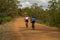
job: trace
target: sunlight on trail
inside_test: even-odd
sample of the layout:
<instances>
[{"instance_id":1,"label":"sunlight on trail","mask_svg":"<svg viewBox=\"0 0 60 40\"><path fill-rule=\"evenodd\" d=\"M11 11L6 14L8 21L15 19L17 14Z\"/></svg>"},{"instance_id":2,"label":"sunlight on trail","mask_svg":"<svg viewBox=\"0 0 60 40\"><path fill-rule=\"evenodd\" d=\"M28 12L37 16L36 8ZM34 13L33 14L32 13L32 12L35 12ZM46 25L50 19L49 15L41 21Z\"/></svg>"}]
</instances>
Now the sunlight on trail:
<instances>
[{"instance_id":1,"label":"sunlight on trail","mask_svg":"<svg viewBox=\"0 0 60 40\"><path fill-rule=\"evenodd\" d=\"M15 20L12 25L13 26L13 30L16 31L20 30L19 29L19 27L25 27L24 19L23 18L19 18Z\"/></svg>"},{"instance_id":2,"label":"sunlight on trail","mask_svg":"<svg viewBox=\"0 0 60 40\"><path fill-rule=\"evenodd\" d=\"M15 31L19 31L19 28L26 27L25 25L25 21L24 18L17 18L12 24L14 32ZM29 20L28 26L31 27L31 24Z\"/></svg>"}]
</instances>

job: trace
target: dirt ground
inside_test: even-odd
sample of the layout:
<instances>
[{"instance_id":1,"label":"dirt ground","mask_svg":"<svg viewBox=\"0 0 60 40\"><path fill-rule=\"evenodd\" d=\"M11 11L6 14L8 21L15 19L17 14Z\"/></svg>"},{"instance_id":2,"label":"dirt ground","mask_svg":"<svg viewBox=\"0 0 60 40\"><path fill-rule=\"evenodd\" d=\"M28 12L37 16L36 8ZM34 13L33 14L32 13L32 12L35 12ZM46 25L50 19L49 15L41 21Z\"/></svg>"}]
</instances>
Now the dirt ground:
<instances>
[{"instance_id":1,"label":"dirt ground","mask_svg":"<svg viewBox=\"0 0 60 40\"><path fill-rule=\"evenodd\" d=\"M35 30L32 30L31 24L29 20L29 25L28 23L29 27L27 29L25 26L24 18L22 17L18 17L20 18L17 18L14 20L9 24L8 23L4 24L4 27L9 30L9 26L10 28L11 26L10 31L4 31L0 32L0 40L60 40L60 30L56 29L58 28L53 27L49 27L45 25L37 23L35 23ZM5 27L8 26L8 28ZM2 29L3 31L3 28Z\"/></svg>"}]
</instances>

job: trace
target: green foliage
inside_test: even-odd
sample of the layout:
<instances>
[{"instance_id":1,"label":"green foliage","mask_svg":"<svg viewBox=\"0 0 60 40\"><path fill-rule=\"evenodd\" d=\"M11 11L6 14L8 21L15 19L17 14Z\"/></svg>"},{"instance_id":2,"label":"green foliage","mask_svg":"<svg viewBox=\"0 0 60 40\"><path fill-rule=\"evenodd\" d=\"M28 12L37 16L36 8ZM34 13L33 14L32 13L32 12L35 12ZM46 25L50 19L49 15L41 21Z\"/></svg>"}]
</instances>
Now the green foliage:
<instances>
[{"instance_id":1,"label":"green foliage","mask_svg":"<svg viewBox=\"0 0 60 40\"><path fill-rule=\"evenodd\" d=\"M16 0L0 0L0 13L3 15L9 16L13 16L17 14L17 11Z\"/></svg>"},{"instance_id":2,"label":"green foliage","mask_svg":"<svg viewBox=\"0 0 60 40\"><path fill-rule=\"evenodd\" d=\"M17 11L18 13L16 2L17 4L17 0L0 0L0 22L8 21L12 18L18 15L18 14Z\"/></svg>"},{"instance_id":3,"label":"green foliage","mask_svg":"<svg viewBox=\"0 0 60 40\"><path fill-rule=\"evenodd\" d=\"M4 21L9 21L13 18L9 17L5 17L1 19Z\"/></svg>"},{"instance_id":4,"label":"green foliage","mask_svg":"<svg viewBox=\"0 0 60 40\"><path fill-rule=\"evenodd\" d=\"M6 17L0 17L0 24L4 22L11 21L12 18L8 16Z\"/></svg>"},{"instance_id":5,"label":"green foliage","mask_svg":"<svg viewBox=\"0 0 60 40\"><path fill-rule=\"evenodd\" d=\"M47 11L48 15L47 17L48 17L47 21L49 25L53 26L60 27L60 10L59 9L60 7L58 7L59 5L57 1L55 0L53 0L49 2L49 10Z\"/></svg>"}]
</instances>

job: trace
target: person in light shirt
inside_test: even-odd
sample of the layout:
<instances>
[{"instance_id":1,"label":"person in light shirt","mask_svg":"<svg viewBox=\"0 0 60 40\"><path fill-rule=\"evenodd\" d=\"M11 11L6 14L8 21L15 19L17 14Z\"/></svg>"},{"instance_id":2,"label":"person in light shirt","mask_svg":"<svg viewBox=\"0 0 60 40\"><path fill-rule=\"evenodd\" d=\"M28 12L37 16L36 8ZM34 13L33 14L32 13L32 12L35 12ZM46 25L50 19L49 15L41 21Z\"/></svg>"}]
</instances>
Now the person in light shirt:
<instances>
[{"instance_id":1,"label":"person in light shirt","mask_svg":"<svg viewBox=\"0 0 60 40\"><path fill-rule=\"evenodd\" d=\"M27 15L25 18L26 28L28 28L28 21L29 17Z\"/></svg>"}]
</instances>

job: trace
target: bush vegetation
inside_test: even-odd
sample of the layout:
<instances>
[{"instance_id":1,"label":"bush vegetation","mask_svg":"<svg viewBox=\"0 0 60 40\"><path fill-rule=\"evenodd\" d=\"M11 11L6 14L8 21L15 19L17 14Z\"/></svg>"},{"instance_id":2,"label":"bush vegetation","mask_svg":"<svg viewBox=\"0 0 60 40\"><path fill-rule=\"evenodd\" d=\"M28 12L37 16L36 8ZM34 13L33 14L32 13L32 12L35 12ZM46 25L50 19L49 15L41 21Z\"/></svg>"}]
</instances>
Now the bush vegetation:
<instances>
[{"instance_id":1,"label":"bush vegetation","mask_svg":"<svg viewBox=\"0 0 60 40\"><path fill-rule=\"evenodd\" d=\"M60 28L60 0L56 1L58 0L50 0L49 2L48 9L45 10L41 7L43 6L39 6L35 3L30 7L32 8L27 7L23 9L17 9L17 5L15 4L17 4L17 0L0 0L0 24L3 22L9 21L14 17L19 16L17 15L22 16L26 16L27 15L31 17L35 17L37 20L38 21L41 23L43 23L51 26L55 26Z\"/></svg>"}]
</instances>

